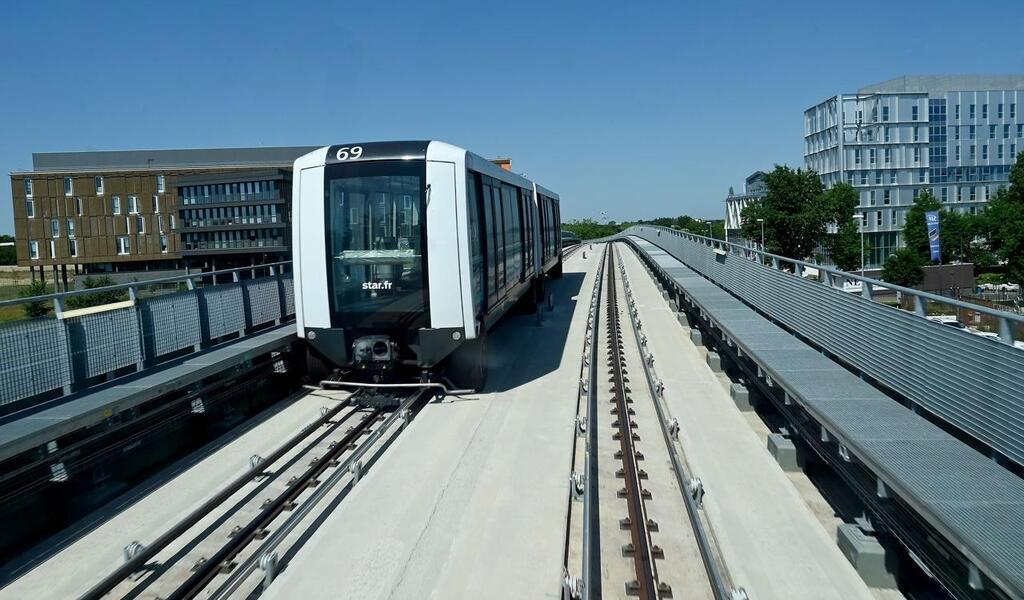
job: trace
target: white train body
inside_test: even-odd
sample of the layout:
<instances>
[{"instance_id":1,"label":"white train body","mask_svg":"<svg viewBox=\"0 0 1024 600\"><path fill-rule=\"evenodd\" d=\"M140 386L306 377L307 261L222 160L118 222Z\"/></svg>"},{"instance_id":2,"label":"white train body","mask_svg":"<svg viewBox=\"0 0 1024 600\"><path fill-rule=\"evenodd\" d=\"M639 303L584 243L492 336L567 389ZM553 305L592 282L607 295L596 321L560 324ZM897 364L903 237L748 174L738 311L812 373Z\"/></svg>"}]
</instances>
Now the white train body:
<instances>
[{"instance_id":1,"label":"white train body","mask_svg":"<svg viewBox=\"0 0 1024 600\"><path fill-rule=\"evenodd\" d=\"M322 148L297 159L294 166L292 213L296 316L298 334L318 358L329 365L344 367L373 361L433 368L466 341L482 337L521 297L535 293L546 274L561 275L559 196L466 150L438 141L352 143Z\"/></svg>"}]
</instances>

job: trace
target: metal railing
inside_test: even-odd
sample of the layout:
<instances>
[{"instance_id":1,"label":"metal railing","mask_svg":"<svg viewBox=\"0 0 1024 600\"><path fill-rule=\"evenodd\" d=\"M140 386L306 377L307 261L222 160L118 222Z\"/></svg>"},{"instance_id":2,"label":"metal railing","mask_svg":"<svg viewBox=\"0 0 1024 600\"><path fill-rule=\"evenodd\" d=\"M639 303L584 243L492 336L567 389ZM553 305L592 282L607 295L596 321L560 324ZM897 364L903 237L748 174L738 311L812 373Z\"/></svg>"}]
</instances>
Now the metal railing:
<instances>
[{"instance_id":1,"label":"metal railing","mask_svg":"<svg viewBox=\"0 0 1024 600\"><path fill-rule=\"evenodd\" d=\"M1024 324L1022 316L847 273L834 269L684 232L650 226L636 226L616 237L635 235L655 245L765 315L893 393L981 442L998 459L1007 458L1024 465L1024 351L1012 345ZM926 319L931 304L946 306L946 310L975 311L998 323L1000 339L989 339ZM877 300L881 289L903 294L912 310L901 310ZM861 282L861 294L850 294L834 287L844 281ZM819 270L821 283L801 276L808 267Z\"/></svg>"},{"instance_id":2,"label":"metal railing","mask_svg":"<svg viewBox=\"0 0 1024 600\"><path fill-rule=\"evenodd\" d=\"M294 293L290 261L183 275L95 288L0 301L0 308L25 307L25 319L0 323L0 414L27 407L37 402L81 391L109 379L132 372L273 326L294 316Z\"/></svg>"}]
</instances>

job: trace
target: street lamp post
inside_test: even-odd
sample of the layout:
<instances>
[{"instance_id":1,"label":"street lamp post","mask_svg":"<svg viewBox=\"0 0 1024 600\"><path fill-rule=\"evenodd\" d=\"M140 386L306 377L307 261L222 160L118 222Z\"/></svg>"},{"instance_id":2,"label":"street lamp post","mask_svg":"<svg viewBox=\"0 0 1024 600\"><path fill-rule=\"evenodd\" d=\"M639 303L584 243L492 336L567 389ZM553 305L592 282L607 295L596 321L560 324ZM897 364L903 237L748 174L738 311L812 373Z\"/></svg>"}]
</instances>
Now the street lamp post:
<instances>
[{"instance_id":1,"label":"street lamp post","mask_svg":"<svg viewBox=\"0 0 1024 600\"><path fill-rule=\"evenodd\" d=\"M765 240L764 219L759 217L756 222L760 223L761 229L761 250L764 251L766 250L765 245Z\"/></svg>"},{"instance_id":2,"label":"street lamp post","mask_svg":"<svg viewBox=\"0 0 1024 600\"><path fill-rule=\"evenodd\" d=\"M859 221L860 225L861 249L861 258L860 262L861 266L861 275L863 278L865 271L865 264L864 259L865 247L864 236L866 213L855 213L851 216Z\"/></svg>"}]
</instances>

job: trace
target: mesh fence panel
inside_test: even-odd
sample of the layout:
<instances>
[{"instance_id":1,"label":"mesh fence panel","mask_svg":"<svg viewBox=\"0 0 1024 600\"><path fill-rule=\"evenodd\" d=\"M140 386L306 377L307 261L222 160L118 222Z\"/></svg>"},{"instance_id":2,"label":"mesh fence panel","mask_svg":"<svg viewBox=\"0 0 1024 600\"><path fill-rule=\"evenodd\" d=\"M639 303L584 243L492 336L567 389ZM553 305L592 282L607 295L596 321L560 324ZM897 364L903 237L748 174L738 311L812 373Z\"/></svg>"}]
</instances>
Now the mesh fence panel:
<instances>
[{"instance_id":1,"label":"mesh fence panel","mask_svg":"<svg viewBox=\"0 0 1024 600\"><path fill-rule=\"evenodd\" d=\"M289 316L296 314L295 313L294 284L293 275L290 273L282 275L281 279L281 283L283 291L284 305L284 315Z\"/></svg>"},{"instance_id":2,"label":"mesh fence panel","mask_svg":"<svg viewBox=\"0 0 1024 600\"><path fill-rule=\"evenodd\" d=\"M139 336L138 320L135 306L66 319L72 351L72 362L76 381L83 380L141 362L142 358Z\"/></svg>"},{"instance_id":3,"label":"mesh fence panel","mask_svg":"<svg viewBox=\"0 0 1024 600\"><path fill-rule=\"evenodd\" d=\"M243 285L248 298L250 311L249 318L249 325L254 326L264 324L281 318L281 306L277 279L273 277L267 277L244 281Z\"/></svg>"},{"instance_id":4,"label":"mesh fence panel","mask_svg":"<svg viewBox=\"0 0 1024 600\"><path fill-rule=\"evenodd\" d=\"M196 291L185 291L147 299L140 303L140 310L143 326L143 338L147 357L155 358L166 354L201 344L201 330L199 316L199 304Z\"/></svg>"},{"instance_id":5,"label":"mesh fence panel","mask_svg":"<svg viewBox=\"0 0 1024 600\"><path fill-rule=\"evenodd\" d=\"M0 326L0 405L41 394L70 384L72 375L69 367L67 338L64 323L52 317L7 323Z\"/></svg>"},{"instance_id":6,"label":"mesh fence panel","mask_svg":"<svg viewBox=\"0 0 1024 600\"><path fill-rule=\"evenodd\" d=\"M208 340L244 330L246 323L243 295L241 284L234 283L205 287L198 290L198 294L200 309L206 329L205 335Z\"/></svg>"}]
</instances>

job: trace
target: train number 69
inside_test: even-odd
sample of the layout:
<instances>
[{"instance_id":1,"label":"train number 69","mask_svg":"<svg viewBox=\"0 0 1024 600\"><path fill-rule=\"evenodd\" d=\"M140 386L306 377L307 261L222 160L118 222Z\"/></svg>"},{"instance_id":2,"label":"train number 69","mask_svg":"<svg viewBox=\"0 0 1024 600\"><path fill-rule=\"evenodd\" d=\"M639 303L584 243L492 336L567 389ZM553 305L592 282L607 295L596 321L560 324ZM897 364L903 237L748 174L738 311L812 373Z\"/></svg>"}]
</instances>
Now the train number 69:
<instances>
[{"instance_id":1,"label":"train number 69","mask_svg":"<svg viewBox=\"0 0 1024 600\"><path fill-rule=\"evenodd\" d=\"M352 147L342 147L337 150L336 157L338 161L344 161L350 159L358 159L361 157L363 150L361 146L354 146Z\"/></svg>"}]
</instances>

